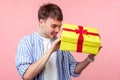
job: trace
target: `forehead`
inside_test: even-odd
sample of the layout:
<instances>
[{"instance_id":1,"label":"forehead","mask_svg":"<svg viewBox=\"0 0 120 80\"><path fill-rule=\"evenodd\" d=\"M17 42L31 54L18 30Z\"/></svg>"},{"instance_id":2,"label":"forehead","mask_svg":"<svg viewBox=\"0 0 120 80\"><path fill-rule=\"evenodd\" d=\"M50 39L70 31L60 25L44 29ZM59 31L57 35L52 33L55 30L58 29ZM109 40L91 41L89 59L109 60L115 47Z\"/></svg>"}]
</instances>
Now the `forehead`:
<instances>
[{"instance_id":1,"label":"forehead","mask_svg":"<svg viewBox=\"0 0 120 80\"><path fill-rule=\"evenodd\" d=\"M59 26L63 23L62 22L57 20L58 19L52 18L48 18L46 21L47 24L52 24L50 25L55 24Z\"/></svg>"}]
</instances>

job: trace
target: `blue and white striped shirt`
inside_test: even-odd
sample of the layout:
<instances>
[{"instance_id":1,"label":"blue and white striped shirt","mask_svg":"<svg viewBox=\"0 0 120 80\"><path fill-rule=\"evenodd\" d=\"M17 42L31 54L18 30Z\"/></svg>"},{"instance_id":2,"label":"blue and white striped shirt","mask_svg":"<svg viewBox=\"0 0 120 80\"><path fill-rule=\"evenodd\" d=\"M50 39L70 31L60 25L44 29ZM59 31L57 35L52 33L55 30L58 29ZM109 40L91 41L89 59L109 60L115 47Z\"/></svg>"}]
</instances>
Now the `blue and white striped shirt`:
<instances>
[{"instance_id":1,"label":"blue and white striped shirt","mask_svg":"<svg viewBox=\"0 0 120 80\"><path fill-rule=\"evenodd\" d=\"M21 40L20 41L17 48L16 61L16 66L19 73L22 78L24 74L27 69L31 64L35 62L44 55L43 39L42 38L36 31L35 33L34 33L30 35L25 37ZM58 79L61 80L71 80L71 75L76 77L80 75L78 73L77 75L74 71L77 63L73 57L70 53L66 51L62 51L58 50L57 53L57 62L56 60L57 65ZM35 80L44 80L43 71L37 75L34 79Z\"/></svg>"}]
</instances>

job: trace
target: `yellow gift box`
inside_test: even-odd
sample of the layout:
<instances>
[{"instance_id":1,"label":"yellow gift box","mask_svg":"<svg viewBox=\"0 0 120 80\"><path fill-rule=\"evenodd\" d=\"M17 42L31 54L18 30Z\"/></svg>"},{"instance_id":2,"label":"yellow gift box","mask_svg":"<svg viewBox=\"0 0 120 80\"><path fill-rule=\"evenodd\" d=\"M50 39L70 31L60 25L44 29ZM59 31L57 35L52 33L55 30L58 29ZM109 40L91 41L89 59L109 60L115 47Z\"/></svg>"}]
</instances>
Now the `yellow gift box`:
<instances>
[{"instance_id":1,"label":"yellow gift box","mask_svg":"<svg viewBox=\"0 0 120 80\"><path fill-rule=\"evenodd\" d=\"M69 24L63 24L62 27L63 29L61 35L61 39L60 50L64 50L72 52L79 52L93 54L97 54L99 50L100 46L100 37L98 33L98 29L97 28L93 28L84 26L81 26Z\"/></svg>"}]
</instances>

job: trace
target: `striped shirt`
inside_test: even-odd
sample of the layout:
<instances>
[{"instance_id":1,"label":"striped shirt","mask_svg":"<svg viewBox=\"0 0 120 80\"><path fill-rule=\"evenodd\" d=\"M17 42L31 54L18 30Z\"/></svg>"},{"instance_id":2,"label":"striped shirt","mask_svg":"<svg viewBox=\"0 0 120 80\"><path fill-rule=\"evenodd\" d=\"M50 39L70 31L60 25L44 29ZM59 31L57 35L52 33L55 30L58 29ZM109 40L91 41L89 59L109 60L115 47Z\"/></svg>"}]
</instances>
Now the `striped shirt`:
<instances>
[{"instance_id":1,"label":"striped shirt","mask_svg":"<svg viewBox=\"0 0 120 80\"><path fill-rule=\"evenodd\" d=\"M35 62L44 55L44 49L43 40L41 36L40 36L38 32L36 32L32 34L25 37L21 40L20 41L17 48L16 57L16 65L18 72L19 73L22 78L24 74L27 69L31 64ZM73 57L69 52L65 51L58 50L57 53L57 58L56 62L57 66L58 78L58 80L71 80L71 76L75 76L76 77L80 75L78 74L77 74L73 71L75 71L75 68L77 63L75 59ZM42 70L34 79L35 80L44 80L44 74Z\"/></svg>"}]
</instances>

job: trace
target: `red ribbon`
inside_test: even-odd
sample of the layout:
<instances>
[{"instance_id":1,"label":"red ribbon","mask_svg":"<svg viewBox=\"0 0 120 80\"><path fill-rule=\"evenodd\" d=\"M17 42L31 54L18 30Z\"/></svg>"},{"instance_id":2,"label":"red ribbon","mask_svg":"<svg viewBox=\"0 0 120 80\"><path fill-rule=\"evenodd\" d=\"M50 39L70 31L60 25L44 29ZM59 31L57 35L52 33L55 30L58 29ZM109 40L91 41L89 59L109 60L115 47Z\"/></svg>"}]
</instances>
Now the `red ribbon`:
<instances>
[{"instance_id":1,"label":"red ribbon","mask_svg":"<svg viewBox=\"0 0 120 80\"><path fill-rule=\"evenodd\" d=\"M77 52L82 52L82 47L84 39L83 34L89 35L87 34L95 36L99 36L99 34L97 33L88 32L88 31L83 29L83 26L78 26L78 29L73 30L73 29L64 28L62 29L66 31L75 32L76 34L80 34L78 38L77 47Z\"/></svg>"}]
</instances>

